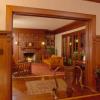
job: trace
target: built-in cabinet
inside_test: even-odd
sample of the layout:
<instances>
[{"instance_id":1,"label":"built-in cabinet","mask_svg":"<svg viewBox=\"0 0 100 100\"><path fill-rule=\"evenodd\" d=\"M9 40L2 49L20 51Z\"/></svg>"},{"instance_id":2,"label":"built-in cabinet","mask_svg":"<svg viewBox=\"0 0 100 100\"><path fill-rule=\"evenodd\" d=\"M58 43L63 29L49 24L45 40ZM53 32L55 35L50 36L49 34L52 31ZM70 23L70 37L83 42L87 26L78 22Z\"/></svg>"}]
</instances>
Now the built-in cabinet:
<instances>
[{"instance_id":1,"label":"built-in cabinet","mask_svg":"<svg viewBox=\"0 0 100 100\"><path fill-rule=\"evenodd\" d=\"M54 49L55 45L55 35L51 33L47 33L45 37L46 43L46 47L48 48L53 47Z\"/></svg>"},{"instance_id":2,"label":"built-in cabinet","mask_svg":"<svg viewBox=\"0 0 100 100\"><path fill-rule=\"evenodd\" d=\"M51 57L51 55L56 53L55 46L55 35L51 33L47 33L45 36L46 46L45 44L47 55L50 55Z\"/></svg>"},{"instance_id":3,"label":"built-in cabinet","mask_svg":"<svg viewBox=\"0 0 100 100\"><path fill-rule=\"evenodd\" d=\"M64 64L67 65L72 65L73 63L73 61L85 61L85 30L81 30L81 31L74 32L69 34L66 34L62 36L62 55L64 58Z\"/></svg>"},{"instance_id":4,"label":"built-in cabinet","mask_svg":"<svg viewBox=\"0 0 100 100\"><path fill-rule=\"evenodd\" d=\"M11 100L11 61L12 55L11 57L12 53L12 51L11 53L12 49L12 39L10 35L12 34L9 32L2 31L4 32L0 32L0 100Z\"/></svg>"}]
</instances>

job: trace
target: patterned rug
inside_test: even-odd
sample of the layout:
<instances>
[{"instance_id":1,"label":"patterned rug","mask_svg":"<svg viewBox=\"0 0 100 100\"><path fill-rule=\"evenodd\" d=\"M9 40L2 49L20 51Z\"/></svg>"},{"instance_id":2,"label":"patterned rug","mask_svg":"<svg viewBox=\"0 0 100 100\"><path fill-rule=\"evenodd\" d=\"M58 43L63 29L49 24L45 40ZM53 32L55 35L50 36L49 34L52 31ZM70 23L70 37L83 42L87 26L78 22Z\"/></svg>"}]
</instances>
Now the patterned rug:
<instances>
[{"instance_id":1,"label":"patterned rug","mask_svg":"<svg viewBox=\"0 0 100 100\"><path fill-rule=\"evenodd\" d=\"M54 70L50 70L48 65L47 64L39 63L32 63L32 69L31 67L32 71L32 75L33 74L38 76L39 75L54 75ZM56 75L64 75L64 71L60 71L60 70L56 72Z\"/></svg>"},{"instance_id":2,"label":"patterned rug","mask_svg":"<svg viewBox=\"0 0 100 100\"><path fill-rule=\"evenodd\" d=\"M46 80L42 80L30 81L26 82L27 90L28 95L40 94L51 93L52 93L52 89L55 88L56 88L56 83L54 79L50 79ZM58 80L57 78L58 87L58 91L66 91L67 86L64 80L59 78Z\"/></svg>"}]
</instances>

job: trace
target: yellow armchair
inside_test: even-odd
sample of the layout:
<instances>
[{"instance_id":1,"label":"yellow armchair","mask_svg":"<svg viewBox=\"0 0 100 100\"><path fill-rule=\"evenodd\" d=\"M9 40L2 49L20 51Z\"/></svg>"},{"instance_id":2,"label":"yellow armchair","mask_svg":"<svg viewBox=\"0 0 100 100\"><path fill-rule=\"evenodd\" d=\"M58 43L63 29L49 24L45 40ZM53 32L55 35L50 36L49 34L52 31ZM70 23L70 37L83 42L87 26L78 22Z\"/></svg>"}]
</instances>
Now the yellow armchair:
<instances>
[{"instance_id":1,"label":"yellow armchair","mask_svg":"<svg viewBox=\"0 0 100 100\"><path fill-rule=\"evenodd\" d=\"M61 68L63 67L63 57L55 56L51 56L51 57L47 59L43 59L43 63L47 64L47 66L48 64L50 69L54 69L58 67Z\"/></svg>"}]
</instances>

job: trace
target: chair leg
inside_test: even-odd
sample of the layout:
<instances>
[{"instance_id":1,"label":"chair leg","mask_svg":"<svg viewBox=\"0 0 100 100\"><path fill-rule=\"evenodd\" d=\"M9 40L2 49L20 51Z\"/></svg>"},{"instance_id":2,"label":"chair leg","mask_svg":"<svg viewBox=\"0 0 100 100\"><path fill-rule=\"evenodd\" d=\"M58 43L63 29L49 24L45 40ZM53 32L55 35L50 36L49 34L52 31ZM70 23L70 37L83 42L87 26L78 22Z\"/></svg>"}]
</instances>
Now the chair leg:
<instances>
[{"instance_id":1,"label":"chair leg","mask_svg":"<svg viewBox=\"0 0 100 100\"><path fill-rule=\"evenodd\" d=\"M53 88L52 90L53 94L53 98L54 100L58 100L57 92L57 88Z\"/></svg>"}]
</instances>

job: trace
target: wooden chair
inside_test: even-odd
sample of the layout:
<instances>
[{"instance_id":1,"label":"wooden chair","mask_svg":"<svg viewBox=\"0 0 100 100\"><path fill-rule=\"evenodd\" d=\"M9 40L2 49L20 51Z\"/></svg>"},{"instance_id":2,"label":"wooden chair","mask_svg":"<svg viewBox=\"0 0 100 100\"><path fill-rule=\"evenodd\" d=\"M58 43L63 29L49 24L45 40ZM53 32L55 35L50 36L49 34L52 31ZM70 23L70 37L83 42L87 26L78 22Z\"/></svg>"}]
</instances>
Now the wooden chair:
<instances>
[{"instance_id":1,"label":"wooden chair","mask_svg":"<svg viewBox=\"0 0 100 100\"><path fill-rule=\"evenodd\" d=\"M83 81L82 80L83 76L83 72L80 66L75 66L74 73L74 78L73 83L76 85L80 85L78 86L83 87Z\"/></svg>"},{"instance_id":2,"label":"wooden chair","mask_svg":"<svg viewBox=\"0 0 100 100\"><path fill-rule=\"evenodd\" d=\"M18 62L20 63L16 64L15 70L13 74L13 75L18 76L27 75L31 74L31 63L29 62Z\"/></svg>"},{"instance_id":3,"label":"wooden chair","mask_svg":"<svg viewBox=\"0 0 100 100\"><path fill-rule=\"evenodd\" d=\"M72 97L73 93L77 92L76 91L75 89L77 89L73 86L77 85L75 86L80 86L80 88L83 87L82 80L82 73L83 75L82 70L80 67L81 66L77 66L73 65L71 66L65 66L64 69L65 75L64 79L67 85L66 92L67 97ZM56 68L54 75L55 83L56 83L56 87L57 88L53 89L53 91L55 95L55 97L58 97L56 93L58 90L58 85L55 75L56 77L56 71L60 69Z\"/></svg>"}]
</instances>

